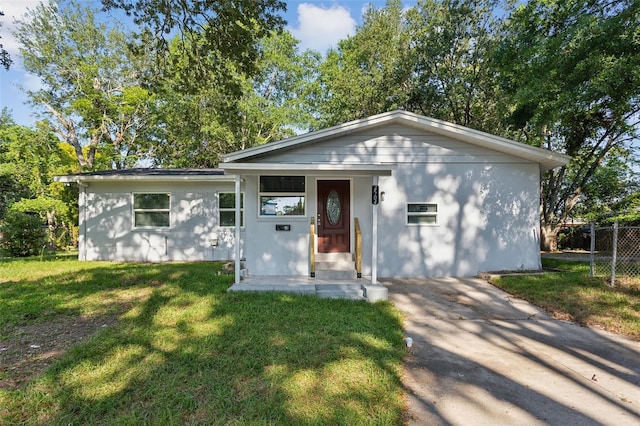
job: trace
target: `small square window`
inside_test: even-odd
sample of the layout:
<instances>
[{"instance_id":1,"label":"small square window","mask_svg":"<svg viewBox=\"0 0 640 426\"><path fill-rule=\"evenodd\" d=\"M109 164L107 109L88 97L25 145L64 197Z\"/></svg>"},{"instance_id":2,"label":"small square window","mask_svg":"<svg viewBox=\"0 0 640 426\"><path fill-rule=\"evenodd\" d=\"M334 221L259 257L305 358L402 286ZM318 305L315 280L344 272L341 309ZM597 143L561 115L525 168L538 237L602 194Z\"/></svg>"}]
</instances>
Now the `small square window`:
<instances>
[{"instance_id":1,"label":"small square window","mask_svg":"<svg viewBox=\"0 0 640 426\"><path fill-rule=\"evenodd\" d=\"M166 193L140 193L138 194L133 194L134 222L134 227L139 228L165 228L170 227L170 194Z\"/></svg>"},{"instance_id":2,"label":"small square window","mask_svg":"<svg viewBox=\"0 0 640 426\"><path fill-rule=\"evenodd\" d=\"M438 212L437 204L433 203L407 203L407 224L412 225L438 225L438 220L437 216Z\"/></svg>"}]
</instances>

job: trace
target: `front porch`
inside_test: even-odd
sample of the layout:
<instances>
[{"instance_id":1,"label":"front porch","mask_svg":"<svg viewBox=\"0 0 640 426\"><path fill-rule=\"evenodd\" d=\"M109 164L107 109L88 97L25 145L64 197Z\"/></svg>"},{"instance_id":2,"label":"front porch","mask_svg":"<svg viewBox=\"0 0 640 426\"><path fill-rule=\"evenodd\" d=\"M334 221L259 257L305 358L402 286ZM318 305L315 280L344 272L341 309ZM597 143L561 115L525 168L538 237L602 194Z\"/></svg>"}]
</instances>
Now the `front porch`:
<instances>
[{"instance_id":1,"label":"front porch","mask_svg":"<svg viewBox=\"0 0 640 426\"><path fill-rule=\"evenodd\" d=\"M227 291L264 292L282 292L330 298L339 298L357 300L365 300L372 302L388 299L388 289L380 283L372 283L370 276L351 280L347 279L340 280L316 278L307 276L250 276L243 278L231 286Z\"/></svg>"}]
</instances>

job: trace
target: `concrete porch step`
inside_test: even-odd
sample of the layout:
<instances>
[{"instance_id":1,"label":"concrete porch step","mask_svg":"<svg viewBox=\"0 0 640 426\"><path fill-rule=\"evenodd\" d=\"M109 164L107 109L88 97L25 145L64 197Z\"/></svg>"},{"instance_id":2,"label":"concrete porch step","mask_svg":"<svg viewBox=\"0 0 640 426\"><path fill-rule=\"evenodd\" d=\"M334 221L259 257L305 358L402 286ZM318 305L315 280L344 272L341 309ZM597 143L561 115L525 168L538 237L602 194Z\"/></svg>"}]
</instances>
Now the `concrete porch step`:
<instances>
[{"instance_id":1,"label":"concrete porch step","mask_svg":"<svg viewBox=\"0 0 640 426\"><path fill-rule=\"evenodd\" d=\"M328 262L322 261L324 262L316 262L316 270L355 270L355 261L344 261Z\"/></svg>"},{"instance_id":2,"label":"concrete porch step","mask_svg":"<svg viewBox=\"0 0 640 426\"><path fill-rule=\"evenodd\" d=\"M351 253L347 252L341 252L337 253L316 253L315 276L316 278L336 281L343 280L353 280L357 278L357 273L355 269L355 262Z\"/></svg>"},{"instance_id":3,"label":"concrete porch step","mask_svg":"<svg viewBox=\"0 0 640 426\"><path fill-rule=\"evenodd\" d=\"M333 298L357 300L366 300L362 286L358 284L321 284L316 286L316 296L323 298Z\"/></svg>"},{"instance_id":4,"label":"concrete porch step","mask_svg":"<svg viewBox=\"0 0 640 426\"><path fill-rule=\"evenodd\" d=\"M349 252L336 252L332 253L316 253L315 256L316 262L348 262L353 261L353 254Z\"/></svg>"},{"instance_id":5,"label":"concrete porch step","mask_svg":"<svg viewBox=\"0 0 640 426\"><path fill-rule=\"evenodd\" d=\"M315 278L320 279L335 281L348 280L353 280L357 279L357 273L354 267L353 269L345 270L320 269L316 269Z\"/></svg>"},{"instance_id":6,"label":"concrete porch step","mask_svg":"<svg viewBox=\"0 0 640 426\"><path fill-rule=\"evenodd\" d=\"M370 278L364 278L353 280L326 280L304 276L248 276L239 283L234 284L226 291L235 291L260 292L267 291L295 293L305 295L316 295L320 297L335 298L344 298L354 300L366 300L370 302L375 302L379 300L388 300L388 290L384 285L377 283L371 283Z\"/></svg>"}]
</instances>

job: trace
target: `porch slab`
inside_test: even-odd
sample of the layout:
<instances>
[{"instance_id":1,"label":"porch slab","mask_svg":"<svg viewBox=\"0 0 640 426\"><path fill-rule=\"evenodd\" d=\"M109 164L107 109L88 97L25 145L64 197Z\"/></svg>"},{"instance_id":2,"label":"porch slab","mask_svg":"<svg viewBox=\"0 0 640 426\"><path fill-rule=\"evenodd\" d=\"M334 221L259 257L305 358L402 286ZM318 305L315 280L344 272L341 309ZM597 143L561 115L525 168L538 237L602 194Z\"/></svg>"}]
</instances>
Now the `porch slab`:
<instances>
[{"instance_id":1,"label":"porch slab","mask_svg":"<svg viewBox=\"0 0 640 426\"><path fill-rule=\"evenodd\" d=\"M233 284L227 291L264 292L282 292L317 296L322 297L347 298L357 300L368 300L372 302L379 300L387 300L387 290L385 286L377 283L373 284L370 278L366 277L358 279L333 280L303 276L250 276L244 278L238 283ZM354 293L355 288L361 291L361 296Z\"/></svg>"}]
</instances>

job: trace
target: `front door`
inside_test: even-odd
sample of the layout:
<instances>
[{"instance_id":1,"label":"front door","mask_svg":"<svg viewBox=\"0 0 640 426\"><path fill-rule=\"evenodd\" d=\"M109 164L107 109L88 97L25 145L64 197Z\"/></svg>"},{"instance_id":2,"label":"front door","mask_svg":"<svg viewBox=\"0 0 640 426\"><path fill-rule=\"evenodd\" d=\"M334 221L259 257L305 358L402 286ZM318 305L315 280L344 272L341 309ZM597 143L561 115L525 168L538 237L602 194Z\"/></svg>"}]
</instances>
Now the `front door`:
<instances>
[{"instance_id":1,"label":"front door","mask_svg":"<svg viewBox=\"0 0 640 426\"><path fill-rule=\"evenodd\" d=\"M319 180L317 183L317 194L318 252L322 253L341 252L350 252L350 182L347 180Z\"/></svg>"}]
</instances>

